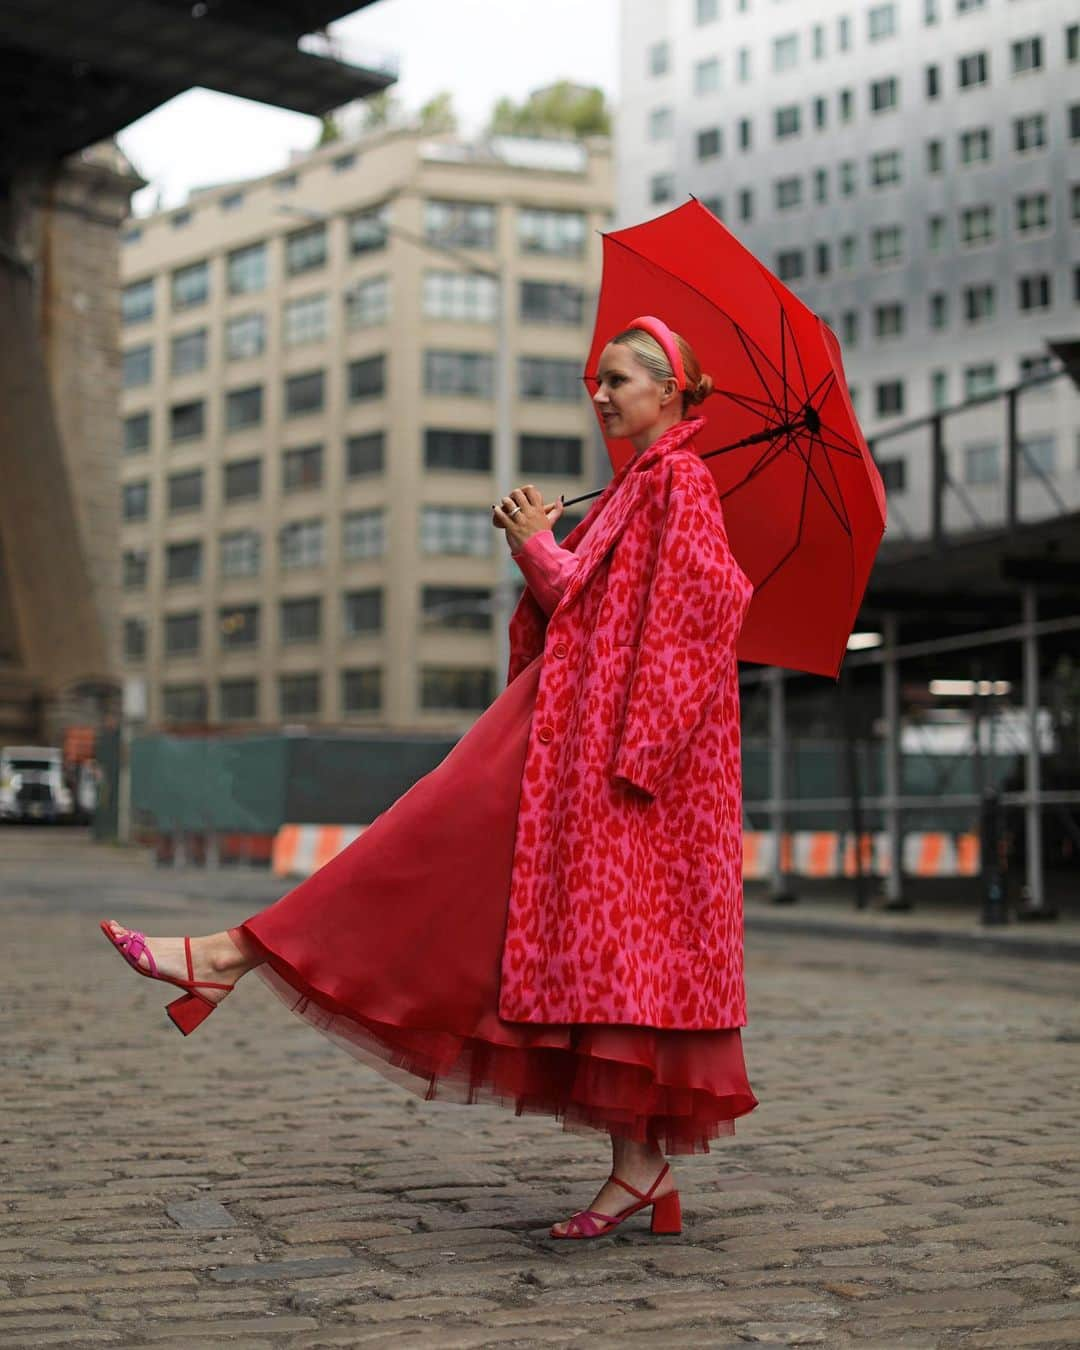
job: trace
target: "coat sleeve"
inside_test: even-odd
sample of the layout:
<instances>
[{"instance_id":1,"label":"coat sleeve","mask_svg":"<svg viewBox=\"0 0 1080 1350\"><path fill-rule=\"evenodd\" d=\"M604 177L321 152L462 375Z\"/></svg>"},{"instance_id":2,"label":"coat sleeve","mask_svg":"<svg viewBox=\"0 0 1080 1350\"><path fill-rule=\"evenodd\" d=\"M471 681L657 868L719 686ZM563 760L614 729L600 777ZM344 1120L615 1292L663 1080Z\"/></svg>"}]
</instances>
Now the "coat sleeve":
<instances>
[{"instance_id":1,"label":"coat sleeve","mask_svg":"<svg viewBox=\"0 0 1080 1350\"><path fill-rule=\"evenodd\" d=\"M673 478L653 573L647 595L640 637L613 768L613 779L626 781L652 797L659 792L716 692L728 663L734 660L735 645L753 590L730 551L715 485L706 467L695 470Z\"/></svg>"},{"instance_id":2,"label":"coat sleeve","mask_svg":"<svg viewBox=\"0 0 1080 1350\"><path fill-rule=\"evenodd\" d=\"M548 529L539 531L528 538L518 551L512 555L528 584L530 589L547 616L551 615L571 578L581 561L573 552L562 548L556 543L553 532Z\"/></svg>"}]
</instances>

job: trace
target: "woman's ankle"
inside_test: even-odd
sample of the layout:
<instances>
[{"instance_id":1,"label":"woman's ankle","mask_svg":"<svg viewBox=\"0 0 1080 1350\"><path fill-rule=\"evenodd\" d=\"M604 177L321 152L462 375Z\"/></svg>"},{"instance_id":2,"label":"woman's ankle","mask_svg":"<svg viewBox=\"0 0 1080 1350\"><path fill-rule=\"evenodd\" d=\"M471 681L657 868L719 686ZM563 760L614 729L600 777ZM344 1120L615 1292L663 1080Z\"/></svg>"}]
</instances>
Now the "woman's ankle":
<instances>
[{"instance_id":1,"label":"woman's ankle","mask_svg":"<svg viewBox=\"0 0 1080 1350\"><path fill-rule=\"evenodd\" d=\"M234 976L238 978L257 965L261 963L263 958L254 945L241 928L232 928L223 932L214 934L209 941L208 949L209 961L215 973Z\"/></svg>"}]
</instances>

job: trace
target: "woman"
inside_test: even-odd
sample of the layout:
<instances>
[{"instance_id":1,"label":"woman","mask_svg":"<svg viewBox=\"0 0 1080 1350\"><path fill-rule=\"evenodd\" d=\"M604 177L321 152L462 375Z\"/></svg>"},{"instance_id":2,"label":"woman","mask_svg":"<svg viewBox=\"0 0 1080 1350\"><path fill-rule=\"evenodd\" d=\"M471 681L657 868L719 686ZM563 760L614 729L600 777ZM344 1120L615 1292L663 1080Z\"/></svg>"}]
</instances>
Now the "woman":
<instances>
[{"instance_id":1,"label":"woman","mask_svg":"<svg viewBox=\"0 0 1080 1350\"><path fill-rule=\"evenodd\" d=\"M752 590L728 549L714 480L691 446L704 420L687 414L713 390L687 342L648 315L615 336L602 352L594 398L608 437L628 439L635 451L560 548L551 531L563 505L545 506L533 485L513 490L492 512L528 584L511 620L508 687L442 761L318 873L234 930L196 939L146 938L111 921L101 927L135 969L188 990L168 1011L185 1035L254 967L294 1011L386 1076L433 1097L512 1104L516 1111L552 1112L569 1129L609 1132L614 1168L590 1207L551 1229L552 1237L589 1238L612 1231L628 1215L651 1205L653 1232L681 1232L678 1193L664 1153L700 1153L757 1104L746 1078L739 1029L746 1021L742 971L741 808L736 640Z\"/></svg>"}]
</instances>

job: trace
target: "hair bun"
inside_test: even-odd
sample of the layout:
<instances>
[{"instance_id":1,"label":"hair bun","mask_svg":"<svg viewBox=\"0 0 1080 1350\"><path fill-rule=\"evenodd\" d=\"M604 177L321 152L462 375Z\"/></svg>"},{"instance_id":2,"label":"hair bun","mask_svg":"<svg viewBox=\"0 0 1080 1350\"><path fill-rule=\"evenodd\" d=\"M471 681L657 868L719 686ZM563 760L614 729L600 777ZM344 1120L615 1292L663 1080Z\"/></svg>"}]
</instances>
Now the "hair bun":
<instances>
[{"instance_id":1,"label":"hair bun","mask_svg":"<svg viewBox=\"0 0 1080 1350\"><path fill-rule=\"evenodd\" d=\"M696 385L689 394L689 402L696 406L705 400L714 390L714 383L710 375L703 373L698 380Z\"/></svg>"}]
</instances>

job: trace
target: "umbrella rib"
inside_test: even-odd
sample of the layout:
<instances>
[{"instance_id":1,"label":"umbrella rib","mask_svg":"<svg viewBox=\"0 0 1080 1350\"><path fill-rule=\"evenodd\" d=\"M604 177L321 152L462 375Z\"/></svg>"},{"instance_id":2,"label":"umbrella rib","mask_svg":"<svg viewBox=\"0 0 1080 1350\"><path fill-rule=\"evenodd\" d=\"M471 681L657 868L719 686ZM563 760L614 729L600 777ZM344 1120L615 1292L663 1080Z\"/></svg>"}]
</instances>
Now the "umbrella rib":
<instances>
[{"instance_id":1,"label":"umbrella rib","mask_svg":"<svg viewBox=\"0 0 1080 1350\"><path fill-rule=\"evenodd\" d=\"M832 478L837 500L840 504L839 508L833 506L832 500L819 481L819 487L824 498L837 514L845 531L849 536L853 535L853 528L847 513L843 493L830 460L828 450L822 441L821 448L827 467ZM821 440L815 433L810 433L811 446L815 439ZM815 472L811 466L811 472Z\"/></svg>"},{"instance_id":2,"label":"umbrella rib","mask_svg":"<svg viewBox=\"0 0 1080 1350\"><path fill-rule=\"evenodd\" d=\"M759 368L754 355L750 349L747 336L738 324L733 324L737 336L756 376L761 384L767 399L772 406L774 414L777 418L780 424L786 424L787 418L769 387L762 372Z\"/></svg>"},{"instance_id":3,"label":"umbrella rib","mask_svg":"<svg viewBox=\"0 0 1080 1350\"><path fill-rule=\"evenodd\" d=\"M811 402L813 397L809 390L809 386L798 345L794 340L794 336L792 332L792 346L799 368L804 390L805 402ZM781 311L789 331L791 330L790 317L785 309L781 305Z\"/></svg>"},{"instance_id":4,"label":"umbrella rib","mask_svg":"<svg viewBox=\"0 0 1080 1350\"><path fill-rule=\"evenodd\" d=\"M764 400L756 399L749 395L742 395L730 390L715 389L714 393L728 399L738 406L766 418L776 410L772 408L767 408ZM779 426L785 425L777 420L774 425Z\"/></svg>"}]
</instances>

